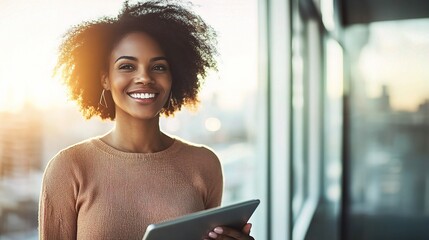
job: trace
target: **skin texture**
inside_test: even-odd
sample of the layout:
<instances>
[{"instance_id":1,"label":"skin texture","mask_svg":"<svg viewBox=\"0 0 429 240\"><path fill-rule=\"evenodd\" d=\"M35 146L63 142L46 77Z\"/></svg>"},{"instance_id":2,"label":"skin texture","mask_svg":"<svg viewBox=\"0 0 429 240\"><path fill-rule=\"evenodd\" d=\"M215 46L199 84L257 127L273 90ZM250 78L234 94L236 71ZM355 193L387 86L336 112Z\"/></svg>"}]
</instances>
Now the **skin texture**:
<instances>
[{"instance_id":1,"label":"skin texture","mask_svg":"<svg viewBox=\"0 0 429 240\"><path fill-rule=\"evenodd\" d=\"M116 105L116 113L122 117L133 118L145 120L157 117L163 107L168 99L172 83L172 78L168 61L160 46L147 34L134 32L125 35L112 51L109 61L109 70L108 74L103 81L107 84L103 87L111 89L113 99ZM154 93L156 98L150 99L137 99L130 97L130 93Z\"/></svg>"}]
</instances>

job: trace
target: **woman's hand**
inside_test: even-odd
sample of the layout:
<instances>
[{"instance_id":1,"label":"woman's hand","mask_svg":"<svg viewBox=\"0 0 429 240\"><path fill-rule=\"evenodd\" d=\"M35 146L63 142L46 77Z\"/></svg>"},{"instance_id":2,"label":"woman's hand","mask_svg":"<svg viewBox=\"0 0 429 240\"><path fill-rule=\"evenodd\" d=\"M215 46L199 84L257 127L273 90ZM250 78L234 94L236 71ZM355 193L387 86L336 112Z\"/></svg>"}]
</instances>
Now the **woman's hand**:
<instances>
[{"instance_id":1,"label":"woman's hand","mask_svg":"<svg viewBox=\"0 0 429 240\"><path fill-rule=\"evenodd\" d=\"M211 231L208 235L209 238L204 239L206 240L212 239L221 240L254 240L254 238L250 236L250 232L252 225L248 222L243 228L241 231L232 228L221 226L223 227L217 227Z\"/></svg>"}]
</instances>

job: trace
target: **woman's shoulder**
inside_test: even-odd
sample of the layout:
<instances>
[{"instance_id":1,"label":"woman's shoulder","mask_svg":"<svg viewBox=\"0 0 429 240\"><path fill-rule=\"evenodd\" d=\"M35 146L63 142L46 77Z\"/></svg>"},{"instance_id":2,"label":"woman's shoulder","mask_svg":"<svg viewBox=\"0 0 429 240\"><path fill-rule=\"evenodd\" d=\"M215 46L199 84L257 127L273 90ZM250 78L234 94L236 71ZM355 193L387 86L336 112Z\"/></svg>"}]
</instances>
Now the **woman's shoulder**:
<instances>
[{"instance_id":1,"label":"woman's shoulder","mask_svg":"<svg viewBox=\"0 0 429 240\"><path fill-rule=\"evenodd\" d=\"M94 146L95 148L94 142L97 141L97 138L89 138L73 144L66 147L60 150L57 155L64 156L72 156L78 154L93 153L94 149L95 150Z\"/></svg>"},{"instance_id":2,"label":"woman's shoulder","mask_svg":"<svg viewBox=\"0 0 429 240\"><path fill-rule=\"evenodd\" d=\"M58 167L70 165L76 163L77 160L81 159L81 156L88 155L93 155L95 151L93 142L95 141L95 138L91 138L76 143L68 146L58 151L51 159L48 164L48 167L54 167L52 166Z\"/></svg>"},{"instance_id":3,"label":"woman's shoulder","mask_svg":"<svg viewBox=\"0 0 429 240\"><path fill-rule=\"evenodd\" d=\"M217 157L214 150L206 145L192 142L176 137L175 136L175 140L181 147L182 151L188 152L191 154L200 154L209 155L213 157L217 158Z\"/></svg>"},{"instance_id":4,"label":"woman's shoulder","mask_svg":"<svg viewBox=\"0 0 429 240\"><path fill-rule=\"evenodd\" d=\"M180 155L181 155L186 158L189 162L197 164L202 164L206 166L215 167L220 167L220 161L217 155L213 149L208 146L203 144L199 144L188 141L178 138L176 138L176 144L180 145Z\"/></svg>"}]
</instances>

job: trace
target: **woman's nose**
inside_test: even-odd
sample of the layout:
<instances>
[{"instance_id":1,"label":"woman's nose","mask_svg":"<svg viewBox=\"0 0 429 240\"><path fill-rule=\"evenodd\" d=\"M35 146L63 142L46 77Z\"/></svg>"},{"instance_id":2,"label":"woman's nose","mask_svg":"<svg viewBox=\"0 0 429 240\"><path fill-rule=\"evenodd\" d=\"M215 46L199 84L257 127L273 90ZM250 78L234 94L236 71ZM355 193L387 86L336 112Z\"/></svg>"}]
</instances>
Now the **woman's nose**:
<instances>
[{"instance_id":1,"label":"woman's nose","mask_svg":"<svg viewBox=\"0 0 429 240\"><path fill-rule=\"evenodd\" d=\"M138 74L140 75L135 76L134 81L137 84L141 84L145 85L152 84L153 82L153 80L150 75L145 72L144 73L143 71Z\"/></svg>"}]
</instances>

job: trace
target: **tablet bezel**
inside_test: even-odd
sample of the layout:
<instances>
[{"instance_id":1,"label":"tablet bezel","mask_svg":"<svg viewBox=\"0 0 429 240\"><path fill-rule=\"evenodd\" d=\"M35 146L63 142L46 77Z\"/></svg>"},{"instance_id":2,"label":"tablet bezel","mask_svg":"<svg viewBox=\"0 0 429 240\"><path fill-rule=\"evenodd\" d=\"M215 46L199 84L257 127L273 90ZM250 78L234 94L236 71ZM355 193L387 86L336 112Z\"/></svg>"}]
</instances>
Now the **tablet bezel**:
<instances>
[{"instance_id":1,"label":"tablet bezel","mask_svg":"<svg viewBox=\"0 0 429 240\"><path fill-rule=\"evenodd\" d=\"M183 240L202 240L213 229L218 226L227 226L238 229L241 229L248 221L260 202L260 199L254 199L222 207L219 207L201 211L190 214L168 221L156 224L150 224L147 228L143 240L163 240L168 239Z\"/></svg>"}]
</instances>

